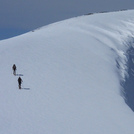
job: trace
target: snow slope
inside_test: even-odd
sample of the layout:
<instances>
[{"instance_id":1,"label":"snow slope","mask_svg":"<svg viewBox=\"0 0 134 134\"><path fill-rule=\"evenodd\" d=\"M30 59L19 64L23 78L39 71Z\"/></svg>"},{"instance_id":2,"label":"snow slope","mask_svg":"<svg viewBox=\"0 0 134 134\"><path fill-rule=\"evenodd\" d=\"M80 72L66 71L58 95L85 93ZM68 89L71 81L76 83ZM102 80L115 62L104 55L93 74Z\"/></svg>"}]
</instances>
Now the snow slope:
<instances>
[{"instance_id":1,"label":"snow slope","mask_svg":"<svg viewBox=\"0 0 134 134\"><path fill-rule=\"evenodd\" d=\"M127 57L125 54L128 48L132 46L133 42L132 40L134 36L134 10L127 10L129 11L124 11L83 16L70 19L49 25L20 36L6 40L0 41L0 123L0 134L133 134L134 130L133 123L134 125L134 114L130 108L126 104L122 95L122 88L120 83L125 80L125 76L127 75ZM17 80L20 75L23 80L22 89L18 90ZM12 71L12 65L15 63L17 67L17 76L13 76Z\"/></svg>"}]
</instances>

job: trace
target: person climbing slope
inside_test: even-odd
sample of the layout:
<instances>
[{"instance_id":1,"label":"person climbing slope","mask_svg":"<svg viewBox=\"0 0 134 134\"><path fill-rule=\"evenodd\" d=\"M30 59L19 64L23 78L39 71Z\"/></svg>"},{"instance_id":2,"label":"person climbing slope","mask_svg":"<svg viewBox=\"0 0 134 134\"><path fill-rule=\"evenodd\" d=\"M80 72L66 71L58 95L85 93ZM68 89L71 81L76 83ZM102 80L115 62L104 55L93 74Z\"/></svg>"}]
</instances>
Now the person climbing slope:
<instances>
[{"instance_id":1,"label":"person climbing slope","mask_svg":"<svg viewBox=\"0 0 134 134\"><path fill-rule=\"evenodd\" d=\"M13 70L13 74L16 75L16 71L17 69L15 64L14 63L12 68Z\"/></svg>"},{"instance_id":2,"label":"person climbing slope","mask_svg":"<svg viewBox=\"0 0 134 134\"><path fill-rule=\"evenodd\" d=\"M21 85L23 81L22 80L20 76L18 79L18 83L19 89L21 89Z\"/></svg>"}]
</instances>

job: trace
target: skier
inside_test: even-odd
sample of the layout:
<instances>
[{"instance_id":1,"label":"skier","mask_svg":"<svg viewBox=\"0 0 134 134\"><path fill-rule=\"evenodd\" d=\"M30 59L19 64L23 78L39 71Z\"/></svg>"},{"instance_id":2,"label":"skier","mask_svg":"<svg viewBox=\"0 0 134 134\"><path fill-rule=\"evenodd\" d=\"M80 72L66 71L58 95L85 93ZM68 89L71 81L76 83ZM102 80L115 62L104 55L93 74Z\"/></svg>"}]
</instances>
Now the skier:
<instances>
[{"instance_id":1,"label":"skier","mask_svg":"<svg viewBox=\"0 0 134 134\"><path fill-rule=\"evenodd\" d=\"M22 80L20 76L18 79L18 83L19 89L21 89L21 85L23 81Z\"/></svg>"},{"instance_id":2,"label":"skier","mask_svg":"<svg viewBox=\"0 0 134 134\"><path fill-rule=\"evenodd\" d=\"M16 71L17 69L15 63L12 68L13 70L13 74L16 75Z\"/></svg>"}]
</instances>

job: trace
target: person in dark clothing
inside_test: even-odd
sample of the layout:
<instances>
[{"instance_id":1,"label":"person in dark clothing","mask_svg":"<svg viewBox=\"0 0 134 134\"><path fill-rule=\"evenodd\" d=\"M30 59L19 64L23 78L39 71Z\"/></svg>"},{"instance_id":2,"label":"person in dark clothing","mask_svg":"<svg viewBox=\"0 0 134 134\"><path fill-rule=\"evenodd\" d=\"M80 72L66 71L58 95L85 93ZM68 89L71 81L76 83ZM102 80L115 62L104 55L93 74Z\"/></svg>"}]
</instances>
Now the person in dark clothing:
<instances>
[{"instance_id":1,"label":"person in dark clothing","mask_svg":"<svg viewBox=\"0 0 134 134\"><path fill-rule=\"evenodd\" d=\"M21 89L21 85L23 81L22 80L20 76L18 79L18 83L19 89Z\"/></svg>"},{"instance_id":2,"label":"person in dark clothing","mask_svg":"<svg viewBox=\"0 0 134 134\"><path fill-rule=\"evenodd\" d=\"M17 69L15 63L12 68L13 70L13 74L16 75L16 71Z\"/></svg>"}]
</instances>

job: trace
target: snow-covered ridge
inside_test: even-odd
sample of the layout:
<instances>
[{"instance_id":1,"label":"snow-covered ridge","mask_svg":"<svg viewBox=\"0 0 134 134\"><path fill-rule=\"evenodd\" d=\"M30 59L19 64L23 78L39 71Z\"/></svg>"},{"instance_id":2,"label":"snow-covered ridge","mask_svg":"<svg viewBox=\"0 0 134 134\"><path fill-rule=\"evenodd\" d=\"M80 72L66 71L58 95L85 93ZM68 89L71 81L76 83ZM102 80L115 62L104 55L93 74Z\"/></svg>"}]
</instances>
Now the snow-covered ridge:
<instances>
[{"instance_id":1,"label":"snow-covered ridge","mask_svg":"<svg viewBox=\"0 0 134 134\"><path fill-rule=\"evenodd\" d=\"M133 134L134 115L130 108L126 104L120 93L122 87L121 87L120 82L125 80L127 73L127 50L133 45L134 27L134 10L129 10L127 11L123 11L110 13L96 14L89 16L83 16L70 19L49 25L34 31L11 39L0 41L0 64L1 62L0 71L0 94L1 92L0 103L0 133L5 134L9 133L12 134L21 134L25 133L34 134L79 134L83 133L86 134L90 133L95 134ZM17 80L18 76L23 74L23 86L22 90L18 90ZM11 68L14 63L17 65L17 76L13 76ZM8 84L4 84L7 82L8 80Z\"/></svg>"}]
</instances>

